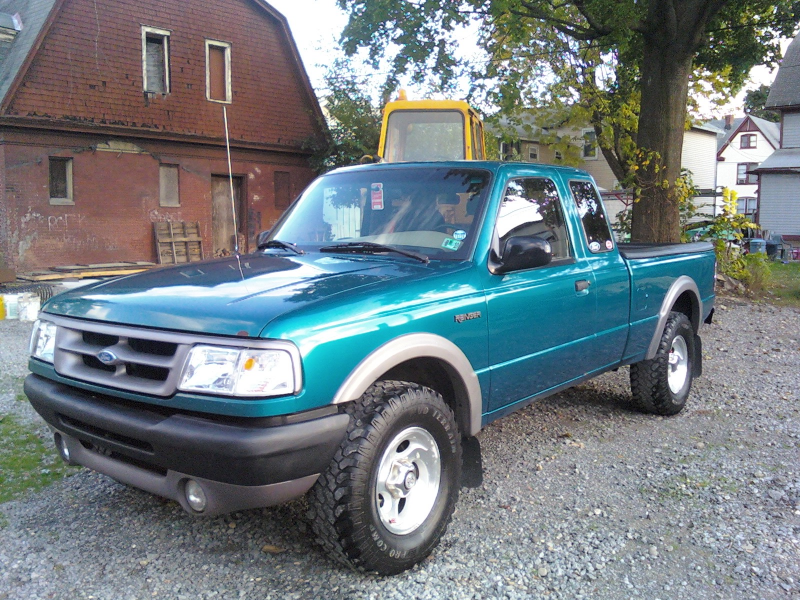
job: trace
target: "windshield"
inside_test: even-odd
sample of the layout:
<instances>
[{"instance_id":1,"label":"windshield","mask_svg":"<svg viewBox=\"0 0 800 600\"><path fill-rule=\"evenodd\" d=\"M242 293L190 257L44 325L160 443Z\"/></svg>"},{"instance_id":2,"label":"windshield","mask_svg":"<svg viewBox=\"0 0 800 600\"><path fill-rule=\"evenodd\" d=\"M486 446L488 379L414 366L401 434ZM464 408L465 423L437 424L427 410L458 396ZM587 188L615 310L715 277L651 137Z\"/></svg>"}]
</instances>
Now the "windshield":
<instances>
[{"instance_id":1,"label":"windshield","mask_svg":"<svg viewBox=\"0 0 800 600\"><path fill-rule=\"evenodd\" d=\"M490 180L490 173L480 169L432 167L386 169L372 168L349 172L334 173L320 177L308 188L271 233L269 238L295 244L308 251L335 244L369 242L397 247L422 253L433 259L466 259L473 244Z\"/></svg>"},{"instance_id":2,"label":"windshield","mask_svg":"<svg viewBox=\"0 0 800 600\"><path fill-rule=\"evenodd\" d=\"M454 110L398 110L389 115L386 135L384 159L388 162L461 160L465 158L465 127L463 114Z\"/></svg>"}]
</instances>

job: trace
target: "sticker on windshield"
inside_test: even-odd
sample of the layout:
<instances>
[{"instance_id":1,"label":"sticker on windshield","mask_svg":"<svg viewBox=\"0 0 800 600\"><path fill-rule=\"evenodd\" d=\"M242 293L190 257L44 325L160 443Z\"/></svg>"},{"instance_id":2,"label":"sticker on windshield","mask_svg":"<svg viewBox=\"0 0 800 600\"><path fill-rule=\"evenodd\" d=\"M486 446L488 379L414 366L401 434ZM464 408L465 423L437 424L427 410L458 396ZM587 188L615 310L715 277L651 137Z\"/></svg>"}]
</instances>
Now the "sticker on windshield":
<instances>
[{"instance_id":1,"label":"sticker on windshield","mask_svg":"<svg viewBox=\"0 0 800 600\"><path fill-rule=\"evenodd\" d=\"M591 252L599 252L601 249L600 243L596 241L594 241L589 244L589 248Z\"/></svg>"},{"instance_id":2,"label":"sticker on windshield","mask_svg":"<svg viewBox=\"0 0 800 600\"><path fill-rule=\"evenodd\" d=\"M453 234L453 238L455 238L455 240L462 241L467 237L467 232L463 230L456 230Z\"/></svg>"},{"instance_id":3,"label":"sticker on windshield","mask_svg":"<svg viewBox=\"0 0 800 600\"><path fill-rule=\"evenodd\" d=\"M452 238L446 238L442 243L441 247L450 250L455 251L459 249L462 243L462 242Z\"/></svg>"},{"instance_id":4,"label":"sticker on windshield","mask_svg":"<svg viewBox=\"0 0 800 600\"><path fill-rule=\"evenodd\" d=\"M372 210L384 210L384 202L383 183L372 183L371 186L371 206Z\"/></svg>"},{"instance_id":5,"label":"sticker on windshield","mask_svg":"<svg viewBox=\"0 0 800 600\"><path fill-rule=\"evenodd\" d=\"M610 240L606 240L605 245L607 250L611 250L613 247L613 242Z\"/></svg>"}]
</instances>

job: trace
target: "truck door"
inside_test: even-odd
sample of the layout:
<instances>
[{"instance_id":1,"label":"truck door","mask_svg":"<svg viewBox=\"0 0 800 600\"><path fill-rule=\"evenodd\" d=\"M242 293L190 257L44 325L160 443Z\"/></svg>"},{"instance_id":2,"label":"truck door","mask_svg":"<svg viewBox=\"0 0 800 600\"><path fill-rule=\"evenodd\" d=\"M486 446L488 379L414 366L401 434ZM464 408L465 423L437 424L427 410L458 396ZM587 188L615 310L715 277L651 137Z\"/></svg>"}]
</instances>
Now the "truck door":
<instances>
[{"instance_id":1,"label":"truck door","mask_svg":"<svg viewBox=\"0 0 800 600\"><path fill-rule=\"evenodd\" d=\"M596 309L594 290L594 275L587 261L576 257L565 220L561 197L553 180L546 177L523 177L510 180L505 190L495 230L497 250L501 250L506 240L513 236L539 236L549 241L552 249L552 262L544 267L491 276L486 288L489 335L489 353L491 376L489 407L490 412L571 380L591 370L594 362L588 353L593 344Z\"/></svg>"},{"instance_id":2,"label":"truck door","mask_svg":"<svg viewBox=\"0 0 800 600\"><path fill-rule=\"evenodd\" d=\"M582 226L583 239L575 241L582 246L595 276L596 293L598 308L595 326L596 337L593 343L592 356L597 358L603 368L621 360L627 340L630 316L630 281L627 267L615 246L612 234L602 201L593 183L588 180L569 180L569 186L572 197L577 207Z\"/></svg>"}]
</instances>

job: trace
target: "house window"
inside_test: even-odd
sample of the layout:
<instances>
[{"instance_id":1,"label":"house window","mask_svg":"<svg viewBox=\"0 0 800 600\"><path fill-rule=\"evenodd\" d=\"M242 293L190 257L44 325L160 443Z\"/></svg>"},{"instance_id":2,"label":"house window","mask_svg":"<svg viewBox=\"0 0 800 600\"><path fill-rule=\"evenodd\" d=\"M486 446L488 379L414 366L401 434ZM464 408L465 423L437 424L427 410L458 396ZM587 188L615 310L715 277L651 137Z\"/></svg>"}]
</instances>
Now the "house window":
<instances>
[{"instance_id":1,"label":"house window","mask_svg":"<svg viewBox=\"0 0 800 600\"><path fill-rule=\"evenodd\" d=\"M757 166L757 163L739 163L737 166L737 185L754 184L758 184L758 178L757 174L749 172L751 168Z\"/></svg>"},{"instance_id":2,"label":"house window","mask_svg":"<svg viewBox=\"0 0 800 600\"><path fill-rule=\"evenodd\" d=\"M584 141L583 148L583 159L598 159L598 149L596 132L592 129L584 129L582 132L582 136Z\"/></svg>"},{"instance_id":3,"label":"house window","mask_svg":"<svg viewBox=\"0 0 800 600\"><path fill-rule=\"evenodd\" d=\"M561 151L556 150L554 153L554 159L555 161L559 161L563 160L563 156Z\"/></svg>"},{"instance_id":4,"label":"house window","mask_svg":"<svg viewBox=\"0 0 800 600\"><path fill-rule=\"evenodd\" d=\"M276 171L274 174L274 186L275 208L277 209L284 210L289 207L291 201L290 186L290 172Z\"/></svg>"},{"instance_id":5,"label":"house window","mask_svg":"<svg viewBox=\"0 0 800 600\"><path fill-rule=\"evenodd\" d=\"M211 101L228 103L232 102L231 69L231 43L210 40L206 40L205 44L206 52L206 89L207 99Z\"/></svg>"},{"instance_id":6,"label":"house window","mask_svg":"<svg viewBox=\"0 0 800 600\"><path fill-rule=\"evenodd\" d=\"M169 68L169 42L170 32L166 30L142 26L142 47L143 87L145 93L152 94L168 94L170 89Z\"/></svg>"},{"instance_id":7,"label":"house window","mask_svg":"<svg viewBox=\"0 0 800 600\"><path fill-rule=\"evenodd\" d=\"M51 157L49 160L49 186L50 204L57 205L69 205L74 204L73 197L73 187L72 168L73 160L70 158L57 158Z\"/></svg>"},{"instance_id":8,"label":"house window","mask_svg":"<svg viewBox=\"0 0 800 600\"><path fill-rule=\"evenodd\" d=\"M179 184L179 165L163 164L160 167L159 177L160 199L160 206L165 207L180 207Z\"/></svg>"},{"instance_id":9,"label":"house window","mask_svg":"<svg viewBox=\"0 0 800 600\"><path fill-rule=\"evenodd\" d=\"M740 138L740 149L752 149L757 147L757 138L756 134L743 134Z\"/></svg>"},{"instance_id":10,"label":"house window","mask_svg":"<svg viewBox=\"0 0 800 600\"><path fill-rule=\"evenodd\" d=\"M510 161L514 160L519 157L520 153L520 141L514 142L500 142L500 153L502 160L506 161Z\"/></svg>"},{"instance_id":11,"label":"house window","mask_svg":"<svg viewBox=\"0 0 800 600\"><path fill-rule=\"evenodd\" d=\"M536 145L530 145L528 148L528 156L530 161L534 162L538 162L539 156L539 147Z\"/></svg>"}]
</instances>

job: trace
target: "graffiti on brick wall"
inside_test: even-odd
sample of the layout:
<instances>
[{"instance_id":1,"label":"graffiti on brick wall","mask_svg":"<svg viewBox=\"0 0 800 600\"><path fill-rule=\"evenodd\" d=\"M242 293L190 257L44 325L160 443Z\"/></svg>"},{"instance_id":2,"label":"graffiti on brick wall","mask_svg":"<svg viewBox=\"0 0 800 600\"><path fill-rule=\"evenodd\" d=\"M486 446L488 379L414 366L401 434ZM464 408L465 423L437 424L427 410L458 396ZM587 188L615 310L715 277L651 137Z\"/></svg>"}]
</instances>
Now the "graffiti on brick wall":
<instances>
[{"instance_id":1,"label":"graffiti on brick wall","mask_svg":"<svg viewBox=\"0 0 800 600\"><path fill-rule=\"evenodd\" d=\"M149 218L150 222L154 223L159 222L178 222L183 220L180 215L176 215L169 213L164 214L160 212L156 209L152 209L154 210L149 211Z\"/></svg>"},{"instance_id":2,"label":"graffiti on brick wall","mask_svg":"<svg viewBox=\"0 0 800 600\"><path fill-rule=\"evenodd\" d=\"M47 217L48 229L51 232L63 232L79 230L86 221L86 217L78 213L64 213L66 214L55 216L51 216Z\"/></svg>"}]
</instances>

